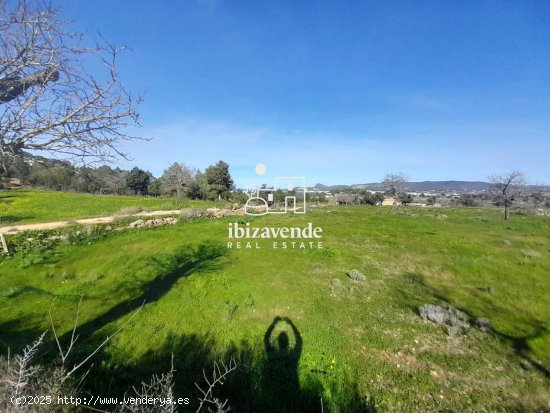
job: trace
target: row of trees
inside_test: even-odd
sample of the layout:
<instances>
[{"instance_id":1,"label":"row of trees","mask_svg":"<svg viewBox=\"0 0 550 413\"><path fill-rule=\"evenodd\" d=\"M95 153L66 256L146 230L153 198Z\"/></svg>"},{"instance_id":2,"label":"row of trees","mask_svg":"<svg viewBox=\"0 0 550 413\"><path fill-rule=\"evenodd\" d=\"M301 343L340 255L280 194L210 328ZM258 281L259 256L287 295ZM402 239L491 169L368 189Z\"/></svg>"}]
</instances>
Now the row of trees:
<instances>
[{"instance_id":1,"label":"row of trees","mask_svg":"<svg viewBox=\"0 0 550 413\"><path fill-rule=\"evenodd\" d=\"M183 163L174 163L167 169L166 169L161 177L150 182L149 189L152 195L160 195L182 197L183 196L194 199L215 199L220 200L229 198L234 187L234 182L229 171L229 165L225 162L221 160L205 169L204 173Z\"/></svg>"},{"instance_id":2,"label":"row of trees","mask_svg":"<svg viewBox=\"0 0 550 413\"><path fill-rule=\"evenodd\" d=\"M164 171L163 175L157 178L150 172L137 167L127 170L115 168L105 165L98 168L82 167L76 167L68 161L64 161L35 157L32 162L20 158L11 163L3 176L19 179L22 184L37 186L63 191L73 191L100 194L129 194L159 196L184 197L195 199L228 199L234 186L229 170L229 166L224 160L208 167L204 172L181 163L174 163Z\"/></svg>"}]
</instances>

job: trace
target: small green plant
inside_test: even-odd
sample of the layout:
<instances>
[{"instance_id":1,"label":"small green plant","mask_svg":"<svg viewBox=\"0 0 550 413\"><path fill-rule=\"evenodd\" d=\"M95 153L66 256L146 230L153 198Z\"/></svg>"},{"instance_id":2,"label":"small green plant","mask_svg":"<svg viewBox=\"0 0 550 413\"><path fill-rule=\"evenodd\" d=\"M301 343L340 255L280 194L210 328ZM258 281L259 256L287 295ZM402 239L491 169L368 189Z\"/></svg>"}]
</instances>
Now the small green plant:
<instances>
[{"instance_id":1,"label":"small green plant","mask_svg":"<svg viewBox=\"0 0 550 413\"><path fill-rule=\"evenodd\" d=\"M239 306L235 303L230 301L227 301L224 306L224 321L230 321L234 316Z\"/></svg>"}]
</instances>

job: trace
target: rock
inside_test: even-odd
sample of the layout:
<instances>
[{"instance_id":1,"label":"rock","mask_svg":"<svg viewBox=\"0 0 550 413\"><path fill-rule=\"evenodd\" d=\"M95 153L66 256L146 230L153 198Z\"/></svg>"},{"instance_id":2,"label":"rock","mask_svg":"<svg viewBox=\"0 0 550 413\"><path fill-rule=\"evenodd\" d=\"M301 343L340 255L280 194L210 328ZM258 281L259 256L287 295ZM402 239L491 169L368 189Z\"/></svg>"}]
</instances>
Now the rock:
<instances>
[{"instance_id":1,"label":"rock","mask_svg":"<svg viewBox=\"0 0 550 413\"><path fill-rule=\"evenodd\" d=\"M246 214L245 213L244 209L239 209L235 210L227 209L212 208L208 208L206 211L206 215L211 217L220 218L228 216L243 216Z\"/></svg>"},{"instance_id":2,"label":"rock","mask_svg":"<svg viewBox=\"0 0 550 413\"><path fill-rule=\"evenodd\" d=\"M366 281L366 276L357 270L355 269L346 272L346 274L352 279L356 281Z\"/></svg>"},{"instance_id":3,"label":"rock","mask_svg":"<svg viewBox=\"0 0 550 413\"><path fill-rule=\"evenodd\" d=\"M133 222L128 225L128 228L151 228L160 226L165 225L172 225L177 223L178 219L171 217L166 218L157 218L144 221L145 220L138 220Z\"/></svg>"},{"instance_id":4,"label":"rock","mask_svg":"<svg viewBox=\"0 0 550 413\"><path fill-rule=\"evenodd\" d=\"M51 236L47 239L54 241L60 241L65 242L69 241L69 236L67 235L53 235L55 236Z\"/></svg>"},{"instance_id":5,"label":"rock","mask_svg":"<svg viewBox=\"0 0 550 413\"><path fill-rule=\"evenodd\" d=\"M144 220L140 219L133 222L128 225L129 228L137 228L141 227L145 224Z\"/></svg>"},{"instance_id":6,"label":"rock","mask_svg":"<svg viewBox=\"0 0 550 413\"><path fill-rule=\"evenodd\" d=\"M485 318L476 318L474 321L474 326L478 329L482 331L486 331L490 329L491 329L491 322L489 319Z\"/></svg>"},{"instance_id":7,"label":"rock","mask_svg":"<svg viewBox=\"0 0 550 413\"><path fill-rule=\"evenodd\" d=\"M468 320L468 316L463 312L451 306L443 307L439 305L427 304L419 306L419 314L424 320L428 320L436 324L446 326L447 328L447 332L451 337L465 332L470 326Z\"/></svg>"}]
</instances>

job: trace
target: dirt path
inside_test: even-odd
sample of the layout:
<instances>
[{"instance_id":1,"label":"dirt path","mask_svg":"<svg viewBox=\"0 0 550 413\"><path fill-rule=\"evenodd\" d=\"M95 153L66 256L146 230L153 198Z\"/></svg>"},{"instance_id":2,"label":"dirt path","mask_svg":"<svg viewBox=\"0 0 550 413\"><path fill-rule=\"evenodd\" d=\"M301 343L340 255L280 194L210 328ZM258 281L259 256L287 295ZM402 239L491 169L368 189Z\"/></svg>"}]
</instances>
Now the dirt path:
<instances>
[{"instance_id":1,"label":"dirt path","mask_svg":"<svg viewBox=\"0 0 550 413\"><path fill-rule=\"evenodd\" d=\"M114 216L105 216L103 217L87 218L70 220L47 222L43 223L25 224L0 226L0 232L6 235L15 234L22 231L29 230L51 230L60 228L71 225L79 224L84 225L101 224L113 222L115 218ZM139 212L134 214L124 215L117 215L117 218L162 216L169 215L176 215L182 213L183 210L162 210L158 211Z\"/></svg>"}]
</instances>

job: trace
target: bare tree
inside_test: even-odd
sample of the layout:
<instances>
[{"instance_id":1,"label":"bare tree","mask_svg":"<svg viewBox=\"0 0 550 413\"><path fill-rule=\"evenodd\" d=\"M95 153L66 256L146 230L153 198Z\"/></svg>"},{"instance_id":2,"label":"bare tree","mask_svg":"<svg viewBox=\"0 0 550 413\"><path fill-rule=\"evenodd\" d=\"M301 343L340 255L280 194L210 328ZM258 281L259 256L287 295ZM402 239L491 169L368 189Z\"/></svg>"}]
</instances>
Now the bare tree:
<instances>
[{"instance_id":1,"label":"bare tree","mask_svg":"<svg viewBox=\"0 0 550 413\"><path fill-rule=\"evenodd\" d=\"M117 55L125 48L115 48L103 41L90 47L83 45L84 34L70 32L66 28L69 22L61 19L58 11L46 3L34 3L24 0L18 0L11 2L0 1L0 172L4 171L15 157L23 157L40 152L88 163L99 161L108 162L120 157L128 159L119 149L120 142L142 138L127 135L126 128L139 125L136 108L142 98L134 99L120 82L116 66ZM89 65L86 71L84 62Z\"/></svg>"},{"instance_id":2,"label":"bare tree","mask_svg":"<svg viewBox=\"0 0 550 413\"><path fill-rule=\"evenodd\" d=\"M489 180L492 185L490 189L496 203L504 206L504 219L508 221L510 207L520 198L524 190L526 184L524 174L520 171L514 170L514 171L501 175L493 175L489 177Z\"/></svg>"},{"instance_id":3,"label":"bare tree","mask_svg":"<svg viewBox=\"0 0 550 413\"><path fill-rule=\"evenodd\" d=\"M395 200L400 194L404 193L406 183L408 178L405 174L401 172L393 173L386 174L384 178L382 183L385 190L385 193L394 199L394 203L395 205ZM391 213L393 209L393 204L390 213Z\"/></svg>"},{"instance_id":4,"label":"bare tree","mask_svg":"<svg viewBox=\"0 0 550 413\"><path fill-rule=\"evenodd\" d=\"M197 172L190 167L182 163L176 163L178 162L172 164L169 168L165 170L161 178L161 188L162 192L179 197L183 195L189 188Z\"/></svg>"}]
</instances>

